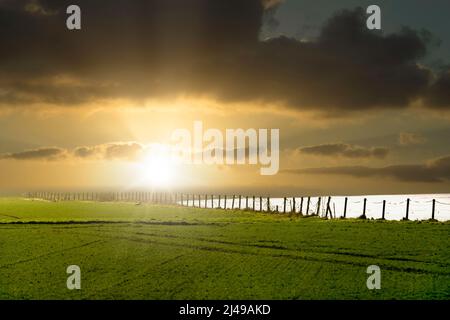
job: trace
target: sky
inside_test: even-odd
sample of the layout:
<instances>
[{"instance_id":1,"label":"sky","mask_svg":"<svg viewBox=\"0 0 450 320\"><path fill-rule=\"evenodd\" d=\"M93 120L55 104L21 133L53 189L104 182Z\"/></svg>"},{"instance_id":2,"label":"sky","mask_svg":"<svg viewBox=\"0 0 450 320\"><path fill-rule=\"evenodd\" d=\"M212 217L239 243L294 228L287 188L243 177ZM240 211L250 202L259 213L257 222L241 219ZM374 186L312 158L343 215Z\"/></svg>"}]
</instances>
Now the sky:
<instances>
[{"instance_id":1,"label":"sky","mask_svg":"<svg viewBox=\"0 0 450 320\"><path fill-rule=\"evenodd\" d=\"M277 196L290 195L342 195L420 193L444 193L450 190L450 24L447 15L450 10L449 1L389 1L213 0L132 0L102 1L0 0L0 191L6 193L39 190L65 191L170 189L182 192L240 193ZM194 121L202 121L205 128L230 129L280 129L280 167L277 175L263 176L256 165L206 165L172 164L154 150L170 144L171 133L178 129L193 130ZM365 9L371 3L381 7L382 30L367 30ZM75 2L81 9L82 30L68 30L66 8Z\"/></svg>"}]
</instances>

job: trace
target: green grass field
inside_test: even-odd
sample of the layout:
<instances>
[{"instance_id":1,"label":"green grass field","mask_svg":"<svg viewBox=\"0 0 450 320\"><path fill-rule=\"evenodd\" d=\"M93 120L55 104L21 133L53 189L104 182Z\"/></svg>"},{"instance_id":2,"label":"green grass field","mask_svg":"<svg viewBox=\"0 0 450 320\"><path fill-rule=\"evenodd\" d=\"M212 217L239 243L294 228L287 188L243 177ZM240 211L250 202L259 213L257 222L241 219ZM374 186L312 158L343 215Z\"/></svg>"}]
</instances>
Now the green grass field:
<instances>
[{"instance_id":1,"label":"green grass field","mask_svg":"<svg viewBox=\"0 0 450 320\"><path fill-rule=\"evenodd\" d=\"M399 222L352 220L328 220L225 210L211 210L127 203L61 202L35 201L15 198L0 198L0 299L450 299L450 252L449 247L450 223L426 222ZM66 267L74 264L81 267L81 290L67 290L66 285ZM366 286L367 267L374 264L381 268L381 290L368 290Z\"/></svg>"}]
</instances>

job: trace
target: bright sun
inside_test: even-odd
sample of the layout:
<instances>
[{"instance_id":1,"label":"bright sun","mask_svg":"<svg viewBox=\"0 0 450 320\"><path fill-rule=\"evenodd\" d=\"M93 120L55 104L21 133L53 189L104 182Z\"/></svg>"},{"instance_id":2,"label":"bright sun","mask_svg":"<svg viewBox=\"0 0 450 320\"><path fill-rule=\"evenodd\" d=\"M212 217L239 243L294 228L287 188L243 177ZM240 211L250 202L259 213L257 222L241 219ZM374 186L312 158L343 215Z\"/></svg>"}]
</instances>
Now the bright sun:
<instances>
[{"instance_id":1,"label":"bright sun","mask_svg":"<svg viewBox=\"0 0 450 320\"><path fill-rule=\"evenodd\" d=\"M144 160L142 164L142 171L143 179L147 182L154 186L166 186L170 185L173 179L175 167L169 157L161 155L151 155Z\"/></svg>"}]
</instances>

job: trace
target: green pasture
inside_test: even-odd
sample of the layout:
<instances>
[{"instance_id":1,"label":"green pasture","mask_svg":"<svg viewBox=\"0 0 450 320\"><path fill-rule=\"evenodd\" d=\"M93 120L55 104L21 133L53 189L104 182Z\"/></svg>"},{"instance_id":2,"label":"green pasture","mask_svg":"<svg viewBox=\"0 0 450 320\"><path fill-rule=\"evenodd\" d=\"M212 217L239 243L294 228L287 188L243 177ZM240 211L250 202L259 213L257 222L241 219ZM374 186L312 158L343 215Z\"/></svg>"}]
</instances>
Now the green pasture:
<instances>
[{"instance_id":1,"label":"green pasture","mask_svg":"<svg viewBox=\"0 0 450 320\"><path fill-rule=\"evenodd\" d=\"M325 220L321 218L213 209L203 209L116 202L53 202L15 198L0 198L0 299L450 299L450 252L449 247L450 223L400 221L396 222L349 219ZM381 290L369 290L366 286L368 265L378 265L381 269ZM81 269L81 290L68 290L66 267L77 264Z\"/></svg>"}]
</instances>

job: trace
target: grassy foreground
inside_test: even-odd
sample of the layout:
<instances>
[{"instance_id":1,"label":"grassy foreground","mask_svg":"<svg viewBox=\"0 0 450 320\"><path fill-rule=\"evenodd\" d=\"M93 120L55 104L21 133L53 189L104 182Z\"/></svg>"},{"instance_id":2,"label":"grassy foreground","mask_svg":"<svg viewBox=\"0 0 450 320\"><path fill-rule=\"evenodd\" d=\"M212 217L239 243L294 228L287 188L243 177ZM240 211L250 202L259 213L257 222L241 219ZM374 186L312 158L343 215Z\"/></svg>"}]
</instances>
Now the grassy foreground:
<instances>
[{"instance_id":1,"label":"grassy foreground","mask_svg":"<svg viewBox=\"0 0 450 320\"><path fill-rule=\"evenodd\" d=\"M450 299L450 251L449 247L450 223L424 222L399 222L350 220L327 220L246 212L157 206L130 203L50 202L8 198L0 198L0 299ZM66 287L66 267L74 264L81 267L82 289L70 291ZM381 269L381 290L368 290L366 286L367 275L366 270L369 265L378 265Z\"/></svg>"}]
</instances>

